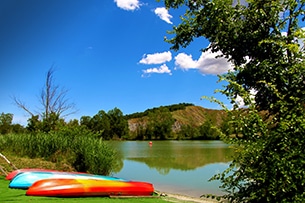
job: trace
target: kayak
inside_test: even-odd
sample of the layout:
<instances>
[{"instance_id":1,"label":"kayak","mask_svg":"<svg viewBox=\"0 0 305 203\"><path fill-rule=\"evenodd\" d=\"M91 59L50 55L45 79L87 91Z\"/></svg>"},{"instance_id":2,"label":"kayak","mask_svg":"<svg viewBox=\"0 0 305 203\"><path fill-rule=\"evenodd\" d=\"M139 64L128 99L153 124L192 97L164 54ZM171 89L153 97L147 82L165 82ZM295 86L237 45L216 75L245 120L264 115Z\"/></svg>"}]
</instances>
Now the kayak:
<instances>
[{"instance_id":1,"label":"kayak","mask_svg":"<svg viewBox=\"0 0 305 203\"><path fill-rule=\"evenodd\" d=\"M67 172L61 171L50 169L33 168L25 168L23 169L18 169L13 171L6 176L7 181L8 180L11 180L17 175L20 173L29 172L50 172L59 173L57 172L61 173L63 172L65 173L82 174L88 174L84 172Z\"/></svg>"},{"instance_id":2,"label":"kayak","mask_svg":"<svg viewBox=\"0 0 305 203\"><path fill-rule=\"evenodd\" d=\"M147 182L127 181L104 180L100 179L44 179L36 182L26 191L26 195L31 196L37 196L60 197L77 197L110 196L149 196L153 194L154 188L152 184Z\"/></svg>"},{"instance_id":3,"label":"kayak","mask_svg":"<svg viewBox=\"0 0 305 203\"><path fill-rule=\"evenodd\" d=\"M59 172L52 172L36 171L34 172L26 172L20 173L11 180L9 184L9 188L20 189L25 189L29 188L32 184L39 180L46 179L96 179L109 180L124 181L128 181L126 180L109 176L96 175L83 173L79 173Z\"/></svg>"},{"instance_id":4,"label":"kayak","mask_svg":"<svg viewBox=\"0 0 305 203\"><path fill-rule=\"evenodd\" d=\"M48 172L62 172L60 171L50 169L46 169L34 168L26 168L24 169L18 169L13 171L6 176L7 181L8 180L11 180L17 175L20 173L25 172L32 172L36 171L37 173L37 171ZM78 173L77 171L76 173Z\"/></svg>"}]
</instances>

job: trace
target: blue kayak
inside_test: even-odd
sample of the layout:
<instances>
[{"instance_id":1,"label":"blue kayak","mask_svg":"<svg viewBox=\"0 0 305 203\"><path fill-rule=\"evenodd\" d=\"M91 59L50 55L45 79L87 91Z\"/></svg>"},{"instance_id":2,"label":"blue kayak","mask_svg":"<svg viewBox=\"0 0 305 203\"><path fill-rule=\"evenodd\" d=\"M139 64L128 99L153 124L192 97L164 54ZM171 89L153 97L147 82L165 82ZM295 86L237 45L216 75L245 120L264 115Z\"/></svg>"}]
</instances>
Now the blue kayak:
<instances>
[{"instance_id":1,"label":"blue kayak","mask_svg":"<svg viewBox=\"0 0 305 203\"><path fill-rule=\"evenodd\" d=\"M38 180L47 179L94 179L107 180L124 181L128 181L126 180L114 177L90 174L83 173L79 174L66 172L40 172L36 171L38 172L27 172L21 173L16 176L11 180L9 184L9 188L20 189L27 189Z\"/></svg>"}]
</instances>

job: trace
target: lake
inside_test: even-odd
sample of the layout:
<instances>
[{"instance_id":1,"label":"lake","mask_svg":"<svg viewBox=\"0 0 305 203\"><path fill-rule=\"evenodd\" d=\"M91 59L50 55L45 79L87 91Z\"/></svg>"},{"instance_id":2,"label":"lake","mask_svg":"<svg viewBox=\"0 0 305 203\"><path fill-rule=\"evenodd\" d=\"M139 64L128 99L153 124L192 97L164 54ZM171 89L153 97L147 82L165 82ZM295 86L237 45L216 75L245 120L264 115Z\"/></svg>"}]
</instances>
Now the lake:
<instances>
[{"instance_id":1,"label":"lake","mask_svg":"<svg viewBox=\"0 0 305 203\"><path fill-rule=\"evenodd\" d=\"M227 168L233 153L232 149L226 144L221 141L154 141L150 145L148 141L111 141L110 143L119 153L122 159L118 161L118 167L113 175L122 178L132 180L145 181L153 183L156 190L163 192L174 193L197 197L203 194L223 194L219 187L221 182L215 181L207 181L215 174L221 172Z\"/></svg>"}]
</instances>

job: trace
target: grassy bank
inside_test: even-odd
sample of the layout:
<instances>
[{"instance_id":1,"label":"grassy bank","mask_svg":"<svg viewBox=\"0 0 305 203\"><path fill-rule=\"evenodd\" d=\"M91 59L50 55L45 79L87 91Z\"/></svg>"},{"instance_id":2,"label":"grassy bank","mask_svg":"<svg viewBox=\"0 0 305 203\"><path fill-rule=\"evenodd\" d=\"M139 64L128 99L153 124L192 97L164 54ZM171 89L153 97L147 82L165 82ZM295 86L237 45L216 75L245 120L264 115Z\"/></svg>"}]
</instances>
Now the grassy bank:
<instances>
[{"instance_id":1,"label":"grassy bank","mask_svg":"<svg viewBox=\"0 0 305 203\"><path fill-rule=\"evenodd\" d=\"M59 131L47 133L23 134L16 134L0 135L0 152L13 154L19 157L26 157L31 159L35 159L39 158L43 160L55 163L59 166L64 166L73 170L98 174L103 175L109 175L115 168L117 159L116 152L103 141L95 137L95 135L86 130L70 129L66 128Z\"/></svg>"}]
</instances>

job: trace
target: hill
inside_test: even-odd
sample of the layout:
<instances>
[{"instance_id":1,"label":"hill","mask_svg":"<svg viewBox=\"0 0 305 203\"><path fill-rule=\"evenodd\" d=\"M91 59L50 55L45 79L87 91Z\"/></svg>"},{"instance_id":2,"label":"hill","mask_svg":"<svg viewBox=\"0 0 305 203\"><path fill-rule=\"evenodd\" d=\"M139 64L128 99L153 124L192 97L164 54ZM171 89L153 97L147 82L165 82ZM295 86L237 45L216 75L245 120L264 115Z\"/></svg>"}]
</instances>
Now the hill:
<instances>
[{"instance_id":1,"label":"hill","mask_svg":"<svg viewBox=\"0 0 305 203\"><path fill-rule=\"evenodd\" d=\"M213 126L215 126L220 127L224 118L226 117L226 112L223 110L209 109L198 106L188 104L178 109L176 108L170 112L175 121L172 127L173 132L178 132L180 131L182 126L185 126L198 127L205 123L206 121L210 121ZM132 132L136 131L138 126L142 125L148 122L148 119L147 114L141 113L136 113L139 115L143 115L132 119L132 115L128 120L129 128L131 132ZM154 108L154 110L157 110L158 108ZM163 106L159 107L159 108L163 108Z\"/></svg>"},{"instance_id":2,"label":"hill","mask_svg":"<svg viewBox=\"0 0 305 203\"><path fill-rule=\"evenodd\" d=\"M204 108L200 106L188 106L183 110L179 110L172 112L172 115L175 119L175 126L188 125L195 127L198 127L208 120L210 120L214 126L220 127L221 124L226 115L226 112L222 110L208 109ZM177 130L181 129L180 128L179 126Z\"/></svg>"}]
</instances>

